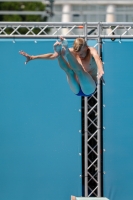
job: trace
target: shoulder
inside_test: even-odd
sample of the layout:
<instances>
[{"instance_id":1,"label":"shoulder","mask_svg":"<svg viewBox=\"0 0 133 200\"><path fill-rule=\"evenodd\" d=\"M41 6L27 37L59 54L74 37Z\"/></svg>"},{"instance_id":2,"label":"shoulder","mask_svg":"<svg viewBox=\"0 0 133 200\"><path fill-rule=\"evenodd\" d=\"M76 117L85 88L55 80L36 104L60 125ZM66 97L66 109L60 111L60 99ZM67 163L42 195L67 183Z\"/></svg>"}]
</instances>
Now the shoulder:
<instances>
[{"instance_id":1,"label":"shoulder","mask_svg":"<svg viewBox=\"0 0 133 200\"><path fill-rule=\"evenodd\" d=\"M69 50L73 55L77 55L76 54L73 48L69 48Z\"/></svg>"},{"instance_id":2,"label":"shoulder","mask_svg":"<svg viewBox=\"0 0 133 200\"><path fill-rule=\"evenodd\" d=\"M97 50L93 47L89 47L90 51L90 54L93 56L97 56L98 54Z\"/></svg>"},{"instance_id":3,"label":"shoulder","mask_svg":"<svg viewBox=\"0 0 133 200\"><path fill-rule=\"evenodd\" d=\"M90 53L94 58L96 60L100 60L100 57L97 51L94 47L90 47Z\"/></svg>"},{"instance_id":4,"label":"shoulder","mask_svg":"<svg viewBox=\"0 0 133 200\"><path fill-rule=\"evenodd\" d=\"M98 61L99 62L100 61L101 63L101 59L97 51L94 47L91 47L90 50L91 54L96 62Z\"/></svg>"},{"instance_id":5,"label":"shoulder","mask_svg":"<svg viewBox=\"0 0 133 200\"><path fill-rule=\"evenodd\" d=\"M69 48L70 53L71 52L74 52L73 48Z\"/></svg>"}]
</instances>

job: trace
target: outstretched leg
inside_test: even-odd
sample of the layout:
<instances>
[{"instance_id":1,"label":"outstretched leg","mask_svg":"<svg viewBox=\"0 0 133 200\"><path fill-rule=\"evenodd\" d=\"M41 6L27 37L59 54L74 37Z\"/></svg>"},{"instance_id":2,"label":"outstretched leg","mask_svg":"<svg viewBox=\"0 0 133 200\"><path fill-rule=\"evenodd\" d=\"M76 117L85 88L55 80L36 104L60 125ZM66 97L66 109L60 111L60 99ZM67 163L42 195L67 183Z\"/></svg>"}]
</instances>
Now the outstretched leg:
<instances>
[{"instance_id":1,"label":"outstretched leg","mask_svg":"<svg viewBox=\"0 0 133 200\"><path fill-rule=\"evenodd\" d=\"M70 87L72 91L76 94L78 94L80 90L80 88L76 75L72 69L71 69L69 64L62 55L61 52L61 44L57 42L54 44L54 50L59 53L58 60L59 66L64 70L67 76L67 80Z\"/></svg>"},{"instance_id":2,"label":"outstretched leg","mask_svg":"<svg viewBox=\"0 0 133 200\"><path fill-rule=\"evenodd\" d=\"M78 94L80 90L80 88L76 75L73 70L72 70L67 62L64 58L65 57L61 56L59 57L58 58L59 66L65 71L67 76L67 80L72 91L76 94Z\"/></svg>"},{"instance_id":3,"label":"outstretched leg","mask_svg":"<svg viewBox=\"0 0 133 200\"><path fill-rule=\"evenodd\" d=\"M78 78L79 82L80 85L82 90L84 93L84 94L88 95L94 92L96 88L96 86L95 82L89 73L85 72L81 65L80 65L76 59L72 54L68 48L68 46L66 45L64 46L66 51L66 56L70 65L70 66Z\"/></svg>"},{"instance_id":4,"label":"outstretched leg","mask_svg":"<svg viewBox=\"0 0 133 200\"><path fill-rule=\"evenodd\" d=\"M84 94L88 95L93 93L94 92L96 88L96 84L95 82L89 73L85 72L81 65L79 64L75 58L68 49L67 55L66 55L71 68L72 68L76 75L77 75L81 88L84 93Z\"/></svg>"}]
</instances>

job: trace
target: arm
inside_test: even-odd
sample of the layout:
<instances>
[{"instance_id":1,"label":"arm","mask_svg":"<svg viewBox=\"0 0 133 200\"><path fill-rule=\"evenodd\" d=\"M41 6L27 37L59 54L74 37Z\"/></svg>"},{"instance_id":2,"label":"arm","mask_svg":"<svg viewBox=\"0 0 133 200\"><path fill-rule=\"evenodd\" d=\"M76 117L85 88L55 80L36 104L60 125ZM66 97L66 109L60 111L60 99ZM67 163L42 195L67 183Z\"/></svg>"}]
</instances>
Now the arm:
<instances>
[{"instance_id":1,"label":"arm","mask_svg":"<svg viewBox=\"0 0 133 200\"><path fill-rule=\"evenodd\" d=\"M26 61L25 64L26 64L30 61L36 59L54 59L58 57L58 53L57 52L45 54L33 56L32 54L32 56L23 51L19 51L20 54L26 57Z\"/></svg>"},{"instance_id":2,"label":"arm","mask_svg":"<svg viewBox=\"0 0 133 200\"><path fill-rule=\"evenodd\" d=\"M34 56L30 56L31 60L38 59L54 59L58 57L59 56L55 53L50 53L46 54L38 55Z\"/></svg>"},{"instance_id":3,"label":"arm","mask_svg":"<svg viewBox=\"0 0 133 200\"><path fill-rule=\"evenodd\" d=\"M103 65L99 55L98 54L96 49L92 47L91 46L90 51L91 55L93 56L97 65L98 71L98 78L100 79L103 75L104 74Z\"/></svg>"}]
</instances>

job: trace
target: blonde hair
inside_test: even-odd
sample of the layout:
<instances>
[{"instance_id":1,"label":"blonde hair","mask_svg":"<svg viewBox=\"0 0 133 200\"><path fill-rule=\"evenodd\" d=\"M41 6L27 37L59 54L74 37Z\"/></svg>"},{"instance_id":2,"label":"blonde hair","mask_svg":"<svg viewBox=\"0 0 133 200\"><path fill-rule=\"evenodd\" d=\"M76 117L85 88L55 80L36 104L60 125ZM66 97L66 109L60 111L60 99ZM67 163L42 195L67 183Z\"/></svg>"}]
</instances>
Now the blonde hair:
<instances>
[{"instance_id":1,"label":"blonde hair","mask_svg":"<svg viewBox=\"0 0 133 200\"><path fill-rule=\"evenodd\" d=\"M87 44L85 40L86 39L81 38L77 38L74 42L73 47L74 51L79 52L80 51L82 47L87 46Z\"/></svg>"}]
</instances>

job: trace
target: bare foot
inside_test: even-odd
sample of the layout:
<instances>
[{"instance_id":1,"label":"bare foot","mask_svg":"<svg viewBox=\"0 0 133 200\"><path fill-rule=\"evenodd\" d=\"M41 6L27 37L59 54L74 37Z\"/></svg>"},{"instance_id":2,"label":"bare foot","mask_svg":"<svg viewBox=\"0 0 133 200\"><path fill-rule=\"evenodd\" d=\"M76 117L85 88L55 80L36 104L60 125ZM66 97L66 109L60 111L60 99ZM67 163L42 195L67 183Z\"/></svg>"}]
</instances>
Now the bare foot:
<instances>
[{"instance_id":1,"label":"bare foot","mask_svg":"<svg viewBox=\"0 0 133 200\"><path fill-rule=\"evenodd\" d=\"M54 45L54 49L55 53L57 53L59 57L60 55L65 56L66 54L66 49L63 45L61 40L61 42L57 41Z\"/></svg>"},{"instance_id":2,"label":"bare foot","mask_svg":"<svg viewBox=\"0 0 133 200\"><path fill-rule=\"evenodd\" d=\"M62 45L64 48L65 49L67 50L68 48L68 43L66 39L62 37L60 37L60 38Z\"/></svg>"},{"instance_id":3,"label":"bare foot","mask_svg":"<svg viewBox=\"0 0 133 200\"><path fill-rule=\"evenodd\" d=\"M59 55L57 56L61 55L61 51L62 45L61 47L61 42L58 42L58 41L52 46L54 47L54 51Z\"/></svg>"},{"instance_id":4,"label":"bare foot","mask_svg":"<svg viewBox=\"0 0 133 200\"><path fill-rule=\"evenodd\" d=\"M60 38L62 45L62 55L68 55L66 54L70 51L67 50L69 50L68 45L68 43L66 39L62 37L60 37Z\"/></svg>"}]
</instances>

